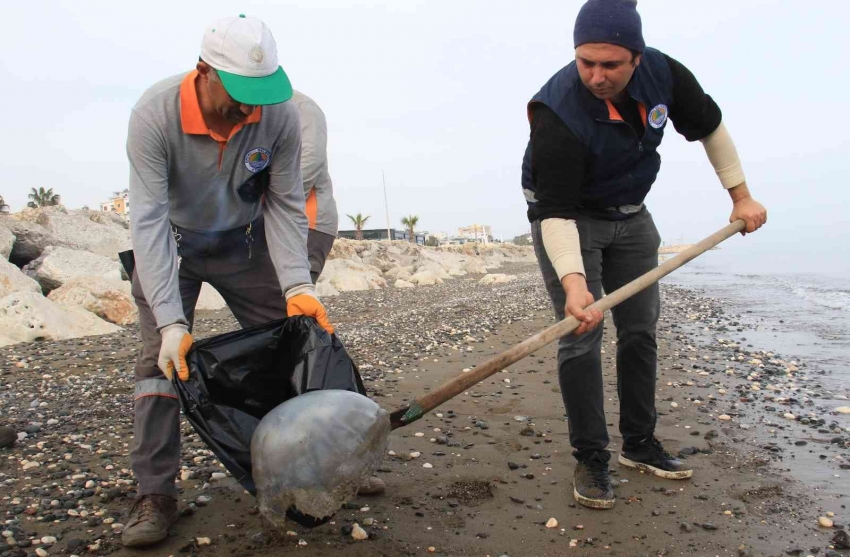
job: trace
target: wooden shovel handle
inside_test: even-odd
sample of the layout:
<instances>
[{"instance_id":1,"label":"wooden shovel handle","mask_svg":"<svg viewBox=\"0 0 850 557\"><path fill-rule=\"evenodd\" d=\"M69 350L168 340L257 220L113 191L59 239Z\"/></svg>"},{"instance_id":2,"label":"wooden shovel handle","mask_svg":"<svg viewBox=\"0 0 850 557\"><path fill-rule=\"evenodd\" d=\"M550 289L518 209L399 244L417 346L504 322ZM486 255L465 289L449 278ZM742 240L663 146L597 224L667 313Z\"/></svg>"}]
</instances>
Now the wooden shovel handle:
<instances>
[{"instance_id":1,"label":"wooden shovel handle","mask_svg":"<svg viewBox=\"0 0 850 557\"><path fill-rule=\"evenodd\" d=\"M445 383L435 390L417 399L409 405L398 409L391 414L391 427L395 429L409 424L419 419L425 414L485 379L576 329L581 324L575 317L570 316L526 340L491 358L468 373L464 373ZM746 223L742 220L737 220L723 228L638 278L593 303L588 307L603 312L615 306L656 282L673 271L737 233L744 229Z\"/></svg>"}]
</instances>

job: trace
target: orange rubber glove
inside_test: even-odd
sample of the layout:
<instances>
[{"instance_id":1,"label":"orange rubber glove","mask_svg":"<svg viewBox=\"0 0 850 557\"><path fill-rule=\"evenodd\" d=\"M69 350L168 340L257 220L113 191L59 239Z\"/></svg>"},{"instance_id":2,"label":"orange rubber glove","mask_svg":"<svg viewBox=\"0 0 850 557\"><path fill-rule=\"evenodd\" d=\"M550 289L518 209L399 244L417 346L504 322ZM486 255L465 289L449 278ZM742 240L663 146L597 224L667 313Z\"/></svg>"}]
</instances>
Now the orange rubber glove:
<instances>
[{"instance_id":1,"label":"orange rubber glove","mask_svg":"<svg viewBox=\"0 0 850 557\"><path fill-rule=\"evenodd\" d=\"M287 313L289 317L293 316L302 315L314 318L322 328L330 334L334 334L334 328L329 321L324 307L320 301L314 295L303 293L291 297L287 302Z\"/></svg>"},{"instance_id":2,"label":"orange rubber glove","mask_svg":"<svg viewBox=\"0 0 850 557\"><path fill-rule=\"evenodd\" d=\"M168 379L172 380L176 364L178 372L178 378L182 381L188 380L189 376L188 363L187 365L186 356L193 343L193 339L186 326L182 324L177 323L164 327L161 331L161 347L158 362L158 366Z\"/></svg>"}]
</instances>

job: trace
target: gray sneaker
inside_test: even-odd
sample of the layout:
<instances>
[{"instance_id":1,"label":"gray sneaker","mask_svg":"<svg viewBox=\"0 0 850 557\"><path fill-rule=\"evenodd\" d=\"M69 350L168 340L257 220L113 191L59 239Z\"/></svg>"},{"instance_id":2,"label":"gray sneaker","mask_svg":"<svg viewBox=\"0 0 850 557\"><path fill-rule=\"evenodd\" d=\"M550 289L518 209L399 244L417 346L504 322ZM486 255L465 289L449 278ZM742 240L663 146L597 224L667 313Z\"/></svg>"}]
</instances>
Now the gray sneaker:
<instances>
[{"instance_id":1,"label":"gray sneaker","mask_svg":"<svg viewBox=\"0 0 850 557\"><path fill-rule=\"evenodd\" d=\"M170 497L162 495L145 495L138 498L130 511L128 519L122 534L122 544L127 547L140 547L154 544L161 541L167 537L169 529L178 519L177 504L176 500Z\"/></svg>"},{"instance_id":2,"label":"gray sneaker","mask_svg":"<svg viewBox=\"0 0 850 557\"><path fill-rule=\"evenodd\" d=\"M677 459L667 452L657 439L653 438L629 448L624 448L618 459L619 463L624 466L635 469L663 478L677 480L691 478L693 474L693 468Z\"/></svg>"},{"instance_id":3,"label":"gray sneaker","mask_svg":"<svg viewBox=\"0 0 850 557\"><path fill-rule=\"evenodd\" d=\"M586 462L577 462L574 473L574 499L583 506L596 509L611 509L615 503L615 498L611 484L607 462L601 462L595 459L588 459Z\"/></svg>"}]
</instances>

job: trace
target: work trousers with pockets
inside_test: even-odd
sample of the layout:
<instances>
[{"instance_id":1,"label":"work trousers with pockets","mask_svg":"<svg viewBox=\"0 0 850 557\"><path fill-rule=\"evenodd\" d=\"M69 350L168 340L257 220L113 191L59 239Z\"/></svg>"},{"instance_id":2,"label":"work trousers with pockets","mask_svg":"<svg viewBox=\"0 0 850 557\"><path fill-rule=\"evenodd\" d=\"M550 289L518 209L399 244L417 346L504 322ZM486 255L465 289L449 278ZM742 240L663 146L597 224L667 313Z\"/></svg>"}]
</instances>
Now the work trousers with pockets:
<instances>
[{"instance_id":1,"label":"work trousers with pockets","mask_svg":"<svg viewBox=\"0 0 850 557\"><path fill-rule=\"evenodd\" d=\"M221 294L240 325L245 328L286 317L286 304L267 248L262 217L251 225L250 235L246 227L219 233L200 233L178 228L180 251L182 258L179 270L179 285L184 313L191 327L202 282L208 282ZM161 340L152 311L145 298L136 272L133 273L132 290L139 312L142 345L135 368L135 403L134 440L131 452L131 465L139 484L139 495L156 494L176 496L174 480L180 465L181 445L179 407L176 391L157 366ZM249 252L249 234L252 239Z\"/></svg>"},{"instance_id":2,"label":"work trousers with pockets","mask_svg":"<svg viewBox=\"0 0 850 557\"><path fill-rule=\"evenodd\" d=\"M659 287L656 283L613 308L612 314L617 336L616 357L617 387L620 404L619 428L625 450L653 437L656 423L655 394L657 346L656 341L656 326L660 311ZM590 458L607 460L611 457L606 448L609 443L604 406L601 353L603 329L601 325L592 331L579 336L570 335L560 338L558 352L558 370L560 386L569 422L570 441L577 461L584 461ZM596 300L600 299L604 291L610 293L657 266L660 238L650 213L645 208L626 220L614 221L583 217L577 221L587 285ZM566 293L543 247L540 220L532 224L533 244L546 287L559 320L565 317Z\"/></svg>"},{"instance_id":3,"label":"work trousers with pockets","mask_svg":"<svg viewBox=\"0 0 850 557\"><path fill-rule=\"evenodd\" d=\"M317 231L309 228L307 242L308 260L310 264L310 272L312 281L315 285L323 270L326 261L335 241L336 237L333 235Z\"/></svg>"}]
</instances>

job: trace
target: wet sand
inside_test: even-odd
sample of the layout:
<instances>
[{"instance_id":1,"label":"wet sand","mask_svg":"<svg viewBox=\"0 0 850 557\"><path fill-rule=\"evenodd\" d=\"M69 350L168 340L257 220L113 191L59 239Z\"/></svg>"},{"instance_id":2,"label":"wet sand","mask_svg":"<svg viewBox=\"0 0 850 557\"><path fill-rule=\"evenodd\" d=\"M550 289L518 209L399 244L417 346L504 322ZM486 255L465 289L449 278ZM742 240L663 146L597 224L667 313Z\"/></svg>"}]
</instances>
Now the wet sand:
<instances>
[{"instance_id":1,"label":"wet sand","mask_svg":"<svg viewBox=\"0 0 850 557\"><path fill-rule=\"evenodd\" d=\"M289 533L265 530L252 499L231 478L213 479L211 474L224 471L185 423L180 507L187 509L166 542L145 551L121 548L119 531L135 490L126 452L132 440L132 363L139 333L131 328L118 335L46 344L18 345L0 349L0 423L33 433L0 453L1 510L17 546L2 548L1 555L30 555L40 546L52 555L425 555L527 556L584 555L824 555L838 529L818 527L817 518L833 511L836 527L848 523L848 431L850 417L829 413L838 402L805 397L819 388L802 361L793 366L778 355L752 354L744 347L716 341L737 321L717 304L682 289L665 287L663 319L659 327L658 436L672 453L680 453L697 469L692 481L661 480L618 466L615 455L620 446L613 335L607 322L604 356L607 410L617 502L611 511L593 511L576 505L572 497L573 462L555 366L556 348L551 345L469 390L412 425L392 433L388 455L378 474L389 486L384 496L357 499L339 512L332 523L309 531L292 523ZM388 411L552 324L552 311L534 266L510 268L519 279L506 285L479 286L474 277L457 279L440 286L349 293L326 301L331 318L360 368L369 392ZM195 332L202 337L236 328L228 312L199 314ZM364 526L371 539L355 542L347 533L354 522ZM798 469L807 469L811 482L794 479ZM558 520L557 529L544 526L551 517Z\"/></svg>"}]
</instances>

